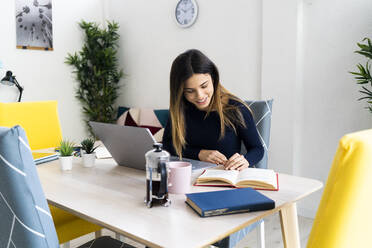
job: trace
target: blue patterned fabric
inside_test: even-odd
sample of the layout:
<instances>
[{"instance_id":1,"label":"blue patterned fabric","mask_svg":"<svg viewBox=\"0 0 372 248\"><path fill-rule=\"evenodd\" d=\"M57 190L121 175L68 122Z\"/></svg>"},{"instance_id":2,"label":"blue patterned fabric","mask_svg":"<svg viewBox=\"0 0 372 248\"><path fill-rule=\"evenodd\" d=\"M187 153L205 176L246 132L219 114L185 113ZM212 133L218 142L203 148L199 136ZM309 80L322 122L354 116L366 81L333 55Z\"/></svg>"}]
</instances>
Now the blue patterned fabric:
<instances>
[{"instance_id":1,"label":"blue patterned fabric","mask_svg":"<svg viewBox=\"0 0 372 248\"><path fill-rule=\"evenodd\" d=\"M225 247L231 248L235 247L238 243L241 240L249 233L257 227L263 220L260 220L256 222L234 233L229 236L228 241L228 246ZM222 247L220 246L222 248L223 246Z\"/></svg>"},{"instance_id":2,"label":"blue patterned fabric","mask_svg":"<svg viewBox=\"0 0 372 248\"><path fill-rule=\"evenodd\" d=\"M246 102L252 111L257 130L264 148L264 155L261 161L254 166L260 168L268 168L267 164L268 158L268 152L270 136L271 123L272 107L273 99L268 100L254 101L246 101ZM244 150L245 149L243 144L242 146Z\"/></svg>"},{"instance_id":3,"label":"blue patterned fabric","mask_svg":"<svg viewBox=\"0 0 372 248\"><path fill-rule=\"evenodd\" d=\"M39 179L25 132L19 125L11 128L0 127L0 227L0 244L6 247L18 247L57 248L59 244L51 215Z\"/></svg>"}]
</instances>

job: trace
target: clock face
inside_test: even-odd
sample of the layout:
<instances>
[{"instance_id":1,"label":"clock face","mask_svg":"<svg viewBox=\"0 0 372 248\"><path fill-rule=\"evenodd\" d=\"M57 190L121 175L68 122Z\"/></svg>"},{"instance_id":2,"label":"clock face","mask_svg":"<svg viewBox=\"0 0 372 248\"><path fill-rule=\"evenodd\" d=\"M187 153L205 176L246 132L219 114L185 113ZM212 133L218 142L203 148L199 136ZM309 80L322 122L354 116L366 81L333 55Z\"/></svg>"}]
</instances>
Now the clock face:
<instances>
[{"instance_id":1,"label":"clock face","mask_svg":"<svg viewBox=\"0 0 372 248\"><path fill-rule=\"evenodd\" d=\"M196 2L193 0L180 0L177 4L175 11L175 15L177 24L182 27L188 27L192 25L195 22L197 15L198 10Z\"/></svg>"}]
</instances>

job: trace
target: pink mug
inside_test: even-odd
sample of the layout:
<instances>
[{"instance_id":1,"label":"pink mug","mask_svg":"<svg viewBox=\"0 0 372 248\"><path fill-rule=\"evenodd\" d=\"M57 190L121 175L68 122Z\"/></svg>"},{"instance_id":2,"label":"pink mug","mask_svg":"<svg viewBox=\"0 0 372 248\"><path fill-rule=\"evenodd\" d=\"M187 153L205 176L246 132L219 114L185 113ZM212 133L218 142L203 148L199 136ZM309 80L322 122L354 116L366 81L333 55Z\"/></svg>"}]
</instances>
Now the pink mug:
<instances>
[{"instance_id":1,"label":"pink mug","mask_svg":"<svg viewBox=\"0 0 372 248\"><path fill-rule=\"evenodd\" d=\"M190 190L191 178L191 174L192 168L191 163L182 161L174 161L166 163L168 164L169 171L168 190L169 193L178 194L184 194L189 192Z\"/></svg>"}]
</instances>

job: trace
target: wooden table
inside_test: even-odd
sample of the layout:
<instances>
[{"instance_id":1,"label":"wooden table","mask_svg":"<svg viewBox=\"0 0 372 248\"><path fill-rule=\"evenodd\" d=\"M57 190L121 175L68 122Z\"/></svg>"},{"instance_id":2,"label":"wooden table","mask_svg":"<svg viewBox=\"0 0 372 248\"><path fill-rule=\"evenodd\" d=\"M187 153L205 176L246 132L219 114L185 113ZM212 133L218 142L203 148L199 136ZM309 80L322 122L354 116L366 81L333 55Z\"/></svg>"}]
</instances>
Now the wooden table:
<instances>
[{"instance_id":1,"label":"wooden table","mask_svg":"<svg viewBox=\"0 0 372 248\"><path fill-rule=\"evenodd\" d=\"M116 165L112 159L97 160L94 168L83 168L80 158L75 158L72 171L63 173L60 169L58 160L36 166L47 199L49 203L75 214L80 217L114 231L150 247L201 247L211 244L256 221L279 211L281 219L283 239L286 247L300 247L297 218L296 201L322 188L322 183L316 180L283 174L279 174L279 182L280 188L279 192L269 191L259 191L275 201L277 207L272 210L203 218L199 217L192 209L185 204L185 196L170 194L172 203L170 207L160 207L147 208L144 203L145 189L145 172ZM192 192L220 190L222 188L201 187L192 187ZM193 174L194 178L201 172L197 172Z\"/></svg>"}]
</instances>

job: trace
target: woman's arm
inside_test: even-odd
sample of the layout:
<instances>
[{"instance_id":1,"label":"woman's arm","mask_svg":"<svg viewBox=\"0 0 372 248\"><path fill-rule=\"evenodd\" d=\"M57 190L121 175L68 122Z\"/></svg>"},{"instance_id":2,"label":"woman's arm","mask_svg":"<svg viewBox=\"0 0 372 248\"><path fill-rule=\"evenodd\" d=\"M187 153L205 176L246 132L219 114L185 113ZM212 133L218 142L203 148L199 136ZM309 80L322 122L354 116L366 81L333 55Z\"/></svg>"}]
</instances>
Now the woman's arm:
<instances>
[{"instance_id":1,"label":"woman's arm","mask_svg":"<svg viewBox=\"0 0 372 248\"><path fill-rule=\"evenodd\" d=\"M199 160L212 163L219 164L225 164L227 161L227 159L224 154L223 154L216 150L200 150L199 154L198 155Z\"/></svg>"}]
</instances>

